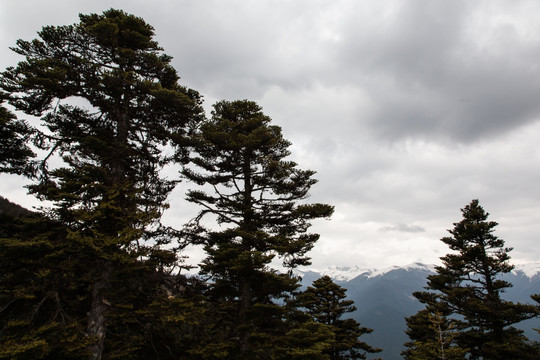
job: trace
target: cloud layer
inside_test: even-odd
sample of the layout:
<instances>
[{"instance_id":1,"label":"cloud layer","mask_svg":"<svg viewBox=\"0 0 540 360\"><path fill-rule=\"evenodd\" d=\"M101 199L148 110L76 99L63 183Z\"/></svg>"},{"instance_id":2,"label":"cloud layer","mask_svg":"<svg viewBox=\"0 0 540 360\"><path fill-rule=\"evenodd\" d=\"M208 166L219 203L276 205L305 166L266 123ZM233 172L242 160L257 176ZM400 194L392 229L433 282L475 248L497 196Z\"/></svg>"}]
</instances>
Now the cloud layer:
<instances>
[{"instance_id":1,"label":"cloud layer","mask_svg":"<svg viewBox=\"0 0 540 360\"><path fill-rule=\"evenodd\" d=\"M476 197L500 224L497 234L514 247L513 258L518 262L537 261L536 240L540 234L540 177L538 140L540 133L540 36L540 3L532 0L500 1L350 1L179 1L49 1L25 0L0 4L0 66L4 68L20 60L7 49L19 38L32 39L41 26L76 23L78 13L101 12L113 6L142 17L155 27L158 43L171 55L184 83L205 95L207 109L218 99L255 99L292 142L293 157L301 167L316 170L319 183L313 188L311 201L331 203L337 207L333 220L316 222L312 229L321 233L321 239L312 253L314 266L342 265L379 266L400 265L415 261L434 262L448 251L439 240L461 215L459 209ZM165 218L176 225L192 216L183 199L184 188L177 189L171 199L171 210ZM2 195L31 204L16 178L3 176Z\"/></svg>"}]
</instances>

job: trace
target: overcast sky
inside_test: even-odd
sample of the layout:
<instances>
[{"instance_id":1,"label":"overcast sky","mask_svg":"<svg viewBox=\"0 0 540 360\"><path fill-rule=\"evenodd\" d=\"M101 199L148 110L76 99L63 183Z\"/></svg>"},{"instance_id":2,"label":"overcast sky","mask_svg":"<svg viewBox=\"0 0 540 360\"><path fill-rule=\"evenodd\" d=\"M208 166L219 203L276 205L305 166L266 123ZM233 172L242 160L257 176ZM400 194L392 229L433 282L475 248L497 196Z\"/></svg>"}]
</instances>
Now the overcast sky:
<instances>
[{"instance_id":1,"label":"overcast sky","mask_svg":"<svg viewBox=\"0 0 540 360\"><path fill-rule=\"evenodd\" d=\"M112 7L142 17L155 28L156 39L173 60L173 64L182 78L181 83L204 94L207 110L217 100L249 99L258 102L292 143L293 158L301 168L316 170L319 183L312 188L310 201L336 205L333 219L316 221L311 229L322 235L311 255L316 269L334 265L378 268L415 262L435 263L449 251L439 239L461 218L460 209L476 198L499 224L495 233L514 249L510 254L514 263L540 262L540 1L532 1L309 0L294 1L162 0L89 1L21 0L0 2L0 69L15 64L21 59L8 49L19 38L31 40L44 25L66 25L78 22L78 13L100 13ZM185 189L179 188L172 194L165 222L180 225L196 214L183 200ZM1 175L0 194L26 206L37 204L26 193L21 178Z\"/></svg>"}]
</instances>

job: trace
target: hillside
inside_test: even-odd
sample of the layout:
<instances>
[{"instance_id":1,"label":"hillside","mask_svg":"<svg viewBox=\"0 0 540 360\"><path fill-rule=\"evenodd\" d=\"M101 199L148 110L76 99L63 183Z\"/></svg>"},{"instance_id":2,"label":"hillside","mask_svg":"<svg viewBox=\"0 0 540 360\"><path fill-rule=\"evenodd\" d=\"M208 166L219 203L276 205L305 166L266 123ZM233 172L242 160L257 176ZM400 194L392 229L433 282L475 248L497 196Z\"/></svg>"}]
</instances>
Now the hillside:
<instances>
[{"instance_id":1,"label":"hillside","mask_svg":"<svg viewBox=\"0 0 540 360\"><path fill-rule=\"evenodd\" d=\"M32 213L31 211L21 206L16 204L1 196L0 197L0 215L6 215L12 217L19 217L24 215L27 216L31 215Z\"/></svg>"}]
</instances>

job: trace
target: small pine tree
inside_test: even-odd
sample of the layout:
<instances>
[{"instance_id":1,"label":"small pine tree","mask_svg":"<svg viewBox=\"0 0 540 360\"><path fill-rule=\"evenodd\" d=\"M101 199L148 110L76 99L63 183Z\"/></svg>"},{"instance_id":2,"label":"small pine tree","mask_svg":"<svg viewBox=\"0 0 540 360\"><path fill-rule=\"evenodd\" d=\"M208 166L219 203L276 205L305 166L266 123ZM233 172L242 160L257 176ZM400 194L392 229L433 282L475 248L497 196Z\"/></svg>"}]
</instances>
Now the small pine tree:
<instances>
[{"instance_id":1,"label":"small pine tree","mask_svg":"<svg viewBox=\"0 0 540 360\"><path fill-rule=\"evenodd\" d=\"M440 239L455 252L442 257L443 266L436 267L437 274L428 277L427 292L418 292L413 295L426 305L428 311L438 311L453 320L457 334L455 339L458 347L468 350L468 359L537 359L537 350L520 331L512 325L539 315L537 309L532 305L516 303L504 300L501 295L511 284L501 279L501 275L510 272L514 267L508 263L510 248L504 248L504 241L493 234L497 223L487 220L489 215L479 204L478 200L474 200L462 210L463 220L454 224L454 229L449 231L452 236ZM408 332L413 344L419 341L424 343L432 338L419 337L417 332ZM430 323L424 321L424 327ZM409 320L409 328L413 324Z\"/></svg>"},{"instance_id":2,"label":"small pine tree","mask_svg":"<svg viewBox=\"0 0 540 360\"><path fill-rule=\"evenodd\" d=\"M457 346L455 340L457 336L454 322L438 311L431 312L425 309L406 319L408 327L406 332L409 337L417 340L404 344L408 348L402 354L406 360L421 360L428 359L457 360L464 359L468 351Z\"/></svg>"},{"instance_id":3,"label":"small pine tree","mask_svg":"<svg viewBox=\"0 0 540 360\"><path fill-rule=\"evenodd\" d=\"M354 301L350 300L346 300L346 289L333 282L329 276L323 276L313 282L313 286L309 287L298 295L297 302L298 306L305 308L314 321L328 326L334 334L329 348L324 353L329 355L329 359L333 360L344 359L366 359L366 353L374 353L382 351L371 346L366 343L359 340L361 336L372 332L374 330L362 327L355 319L343 317L355 311Z\"/></svg>"}]
</instances>

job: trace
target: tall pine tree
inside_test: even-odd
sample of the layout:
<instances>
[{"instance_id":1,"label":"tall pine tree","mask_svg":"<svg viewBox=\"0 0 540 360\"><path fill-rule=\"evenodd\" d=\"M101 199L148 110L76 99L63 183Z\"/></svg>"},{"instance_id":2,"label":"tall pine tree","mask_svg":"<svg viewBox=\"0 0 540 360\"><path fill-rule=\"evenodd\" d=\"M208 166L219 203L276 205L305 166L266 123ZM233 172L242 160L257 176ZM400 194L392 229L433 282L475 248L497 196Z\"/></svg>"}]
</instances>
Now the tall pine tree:
<instances>
[{"instance_id":1,"label":"tall pine tree","mask_svg":"<svg viewBox=\"0 0 540 360\"><path fill-rule=\"evenodd\" d=\"M511 284L501 279L502 275L510 272L514 267L510 265L508 252L512 249L504 247L504 241L493 234L494 229L498 224L487 219L489 215L479 204L478 200L474 200L462 210L463 219L454 225L453 229L449 231L452 236L440 239L454 252L441 258L443 265L436 267L437 274L428 276L427 290L413 295L426 305L426 309L430 314L439 313L445 317L451 317L457 333L455 339L456 343L459 348L468 350L467 359L538 359L538 349L531 345L521 330L516 329L513 325L538 315L538 309L532 305L511 302L503 299L501 295ZM413 349L429 338L418 336L422 331L409 331L412 342L407 345ZM416 327L429 327L429 323L418 324L418 317L414 316L408 319L409 329Z\"/></svg>"},{"instance_id":2,"label":"tall pine tree","mask_svg":"<svg viewBox=\"0 0 540 360\"><path fill-rule=\"evenodd\" d=\"M201 126L198 136L197 156L191 160L197 167L187 167L183 174L190 180L204 187L199 190L190 190L187 195L187 200L203 208L190 227L193 241L204 245L207 256L202 265L202 272L212 279L211 295L222 318L215 332L222 339L221 348L225 358L251 359L266 358L273 349L274 339L283 334L284 307L279 302L297 287L297 280L286 273L279 273L269 266L275 256L281 258L285 267L290 269L310 263L306 255L320 235L308 232L311 220L330 216L334 210L330 205L304 203L310 187L316 183L313 171L298 169L296 163L287 160L290 143L283 138L280 127L270 124L271 120L255 102L244 101L222 101L215 104L212 117ZM213 216L221 228L205 228L203 221L207 214Z\"/></svg>"},{"instance_id":3,"label":"tall pine tree","mask_svg":"<svg viewBox=\"0 0 540 360\"><path fill-rule=\"evenodd\" d=\"M154 29L142 19L111 8L102 14L80 15L80 23L68 26L46 26L39 33L39 38L31 41L18 40L14 51L26 58L15 67L11 67L1 74L0 86L9 96L9 101L16 109L41 118L45 131L33 130L33 139L40 149L46 151L30 191L41 199L51 201L54 205L48 215L65 229L67 242L74 245L75 253L65 254L66 259L78 258L86 270L81 281L88 282L86 335L92 341L88 349L91 359L100 359L104 351L108 323L112 309L128 309L141 299L130 292L122 294L122 285L126 291L138 287L125 280L123 269L129 269L128 273L141 275L136 269L145 264L156 269L163 269L175 265L175 252L162 248L171 241L171 233L160 224L160 217L166 206L166 197L176 183L160 177L160 169L172 159L163 155L163 147L170 143L183 144L186 132L203 117L198 93L179 85L177 72L170 66L171 57L167 56L153 39ZM179 147L178 156L184 156L184 148Z\"/></svg>"}]
</instances>

